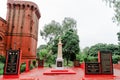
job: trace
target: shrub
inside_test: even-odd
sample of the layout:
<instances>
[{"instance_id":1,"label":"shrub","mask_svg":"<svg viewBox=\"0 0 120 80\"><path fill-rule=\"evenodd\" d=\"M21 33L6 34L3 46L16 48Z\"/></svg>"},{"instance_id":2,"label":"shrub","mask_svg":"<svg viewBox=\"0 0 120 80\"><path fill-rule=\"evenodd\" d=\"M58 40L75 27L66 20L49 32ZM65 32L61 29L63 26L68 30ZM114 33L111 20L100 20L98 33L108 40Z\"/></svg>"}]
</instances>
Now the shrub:
<instances>
[{"instance_id":1,"label":"shrub","mask_svg":"<svg viewBox=\"0 0 120 80\"><path fill-rule=\"evenodd\" d=\"M4 63L0 62L0 75L3 75L4 69Z\"/></svg>"},{"instance_id":2,"label":"shrub","mask_svg":"<svg viewBox=\"0 0 120 80\"><path fill-rule=\"evenodd\" d=\"M0 62L5 63L5 59L6 61L5 56L0 55Z\"/></svg>"},{"instance_id":3,"label":"shrub","mask_svg":"<svg viewBox=\"0 0 120 80\"><path fill-rule=\"evenodd\" d=\"M118 55L113 55L112 58L112 62L115 64L117 64L120 58L120 56Z\"/></svg>"},{"instance_id":4,"label":"shrub","mask_svg":"<svg viewBox=\"0 0 120 80\"><path fill-rule=\"evenodd\" d=\"M98 58L97 57L89 56L88 55L86 62L97 62L98 60Z\"/></svg>"},{"instance_id":5,"label":"shrub","mask_svg":"<svg viewBox=\"0 0 120 80\"><path fill-rule=\"evenodd\" d=\"M20 67L20 72L24 72L26 67L26 64L24 63L22 63Z\"/></svg>"},{"instance_id":6,"label":"shrub","mask_svg":"<svg viewBox=\"0 0 120 80\"><path fill-rule=\"evenodd\" d=\"M35 68L36 66L36 60L32 60L34 61L32 63Z\"/></svg>"}]
</instances>

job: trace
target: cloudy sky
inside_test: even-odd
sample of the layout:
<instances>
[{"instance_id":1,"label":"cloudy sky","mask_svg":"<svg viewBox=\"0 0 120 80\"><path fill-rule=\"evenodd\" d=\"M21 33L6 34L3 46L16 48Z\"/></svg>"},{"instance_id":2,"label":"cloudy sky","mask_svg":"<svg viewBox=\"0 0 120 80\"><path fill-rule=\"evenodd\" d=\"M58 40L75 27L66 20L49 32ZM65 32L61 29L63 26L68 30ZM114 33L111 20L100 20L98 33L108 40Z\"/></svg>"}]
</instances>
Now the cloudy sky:
<instances>
[{"instance_id":1,"label":"cloudy sky","mask_svg":"<svg viewBox=\"0 0 120 80\"><path fill-rule=\"evenodd\" d=\"M105 2L101 2L104 0L25 0L28 1L32 1L38 4L41 14L41 18L39 22L39 29L41 29L43 28L45 24L47 24L51 22L51 20L54 20L61 23L62 21L65 17L69 17L74 18L77 22L78 33L80 40L80 46L82 49L87 46L91 46L98 43L116 44L117 44L117 37L116 33L120 30L118 26L116 26L116 24L112 22L112 18L114 14L114 11L107 6L106 6ZM4 18L5 20L6 14L6 4L7 0L1 0L0 3L0 17ZM44 40L41 39L41 35L40 37L39 35L38 46L45 43Z\"/></svg>"}]
</instances>

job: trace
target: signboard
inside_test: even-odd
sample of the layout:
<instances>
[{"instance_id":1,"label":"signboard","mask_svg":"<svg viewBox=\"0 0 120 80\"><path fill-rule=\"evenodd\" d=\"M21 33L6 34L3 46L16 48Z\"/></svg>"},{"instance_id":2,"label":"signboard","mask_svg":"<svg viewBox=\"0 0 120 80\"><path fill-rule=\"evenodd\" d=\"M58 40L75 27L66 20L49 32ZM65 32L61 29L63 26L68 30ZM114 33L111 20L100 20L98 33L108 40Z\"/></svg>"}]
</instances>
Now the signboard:
<instances>
[{"instance_id":1,"label":"signboard","mask_svg":"<svg viewBox=\"0 0 120 80\"><path fill-rule=\"evenodd\" d=\"M100 63L85 63L85 74L100 74L101 73L100 68Z\"/></svg>"},{"instance_id":2,"label":"signboard","mask_svg":"<svg viewBox=\"0 0 120 80\"><path fill-rule=\"evenodd\" d=\"M19 70L20 66L19 68L20 64L20 50L8 50L6 56L6 62L4 71L4 75L12 75L20 73L19 72Z\"/></svg>"},{"instance_id":3,"label":"signboard","mask_svg":"<svg viewBox=\"0 0 120 80\"><path fill-rule=\"evenodd\" d=\"M38 67L43 67L44 65L44 60L42 60L38 59Z\"/></svg>"},{"instance_id":4,"label":"signboard","mask_svg":"<svg viewBox=\"0 0 120 80\"><path fill-rule=\"evenodd\" d=\"M100 57L101 67L102 69L101 70L102 74L113 74L113 70L112 57L112 53L109 51L100 51Z\"/></svg>"},{"instance_id":5,"label":"signboard","mask_svg":"<svg viewBox=\"0 0 120 80\"><path fill-rule=\"evenodd\" d=\"M74 63L75 68L76 67L80 67L80 63L79 60L75 60Z\"/></svg>"}]
</instances>

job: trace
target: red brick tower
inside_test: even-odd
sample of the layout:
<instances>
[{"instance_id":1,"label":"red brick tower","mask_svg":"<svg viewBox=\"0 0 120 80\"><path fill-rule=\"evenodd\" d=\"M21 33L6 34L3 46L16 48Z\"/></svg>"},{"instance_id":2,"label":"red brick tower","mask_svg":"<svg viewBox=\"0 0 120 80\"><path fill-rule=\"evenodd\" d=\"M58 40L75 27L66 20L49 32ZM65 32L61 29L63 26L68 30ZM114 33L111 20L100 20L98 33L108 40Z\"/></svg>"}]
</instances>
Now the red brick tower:
<instances>
[{"instance_id":1,"label":"red brick tower","mask_svg":"<svg viewBox=\"0 0 120 80\"><path fill-rule=\"evenodd\" d=\"M40 16L41 16L38 8L36 4L32 2L26 1L8 0L7 5L7 15L6 20L8 24L7 39L7 44L6 49L21 49L22 51L22 60L28 60L35 59L36 57L36 50L37 44L38 28L38 24Z\"/></svg>"},{"instance_id":2,"label":"red brick tower","mask_svg":"<svg viewBox=\"0 0 120 80\"><path fill-rule=\"evenodd\" d=\"M3 19L0 17L0 55L1 55L5 56L6 50L6 36L7 26L7 22Z\"/></svg>"}]
</instances>

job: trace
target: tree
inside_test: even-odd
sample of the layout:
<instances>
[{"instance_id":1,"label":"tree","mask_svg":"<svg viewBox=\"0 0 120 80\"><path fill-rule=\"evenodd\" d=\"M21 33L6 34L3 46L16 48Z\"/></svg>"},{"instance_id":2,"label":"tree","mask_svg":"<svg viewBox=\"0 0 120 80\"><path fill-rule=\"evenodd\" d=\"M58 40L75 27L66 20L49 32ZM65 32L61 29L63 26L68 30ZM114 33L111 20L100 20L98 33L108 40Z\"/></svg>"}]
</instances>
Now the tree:
<instances>
[{"instance_id":1,"label":"tree","mask_svg":"<svg viewBox=\"0 0 120 80\"><path fill-rule=\"evenodd\" d=\"M76 60L76 54L79 53L80 49L79 46L79 38L77 34L75 34L77 33L73 31L75 30L70 29L70 30L66 32L64 36L62 37L63 41L62 39L63 47L63 57L64 55L67 59L67 57L70 58L70 59L72 62L75 58ZM71 56L68 56L69 55Z\"/></svg>"},{"instance_id":2,"label":"tree","mask_svg":"<svg viewBox=\"0 0 120 80\"><path fill-rule=\"evenodd\" d=\"M65 34L65 32L71 29L76 32L77 32L76 23L76 22L73 18L67 17L66 16L62 22L62 34Z\"/></svg>"},{"instance_id":3,"label":"tree","mask_svg":"<svg viewBox=\"0 0 120 80\"><path fill-rule=\"evenodd\" d=\"M114 8L115 14L113 18L113 21L117 23L119 26L120 22L120 0L103 0L107 2L105 3L108 3L111 8L112 6L113 10Z\"/></svg>"},{"instance_id":4,"label":"tree","mask_svg":"<svg viewBox=\"0 0 120 80\"><path fill-rule=\"evenodd\" d=\"M40 31L40 34L44 40L46 40L48 44L52 44L54 39L56 39L54 38L60 35L64 35L63 34L70 29L72 29L77 32L76 26L76 22L73 18L67 17L66 16L62 22L62 24L59 23L53 20L51 21L52 22L44 26L44 29Z\"/></svg>"},{"instance_id":5,"label":"tree","mask_svg":"<svg viewBox=\"0 0 120 80\"><path fill-rule=\"evenodd\" d=\"M119 55L118 50L118 45L111 44L107 44L100 43L96 44L90 47L88 51L88 56L92 56L97 57L98 54L97 54L99 50L104 50L111 51L113 55Z\"/></svg>"},{"instance_id":6,"label":"tree","mask_svg":"<svg viewBox=\"0 0 120 80\"><path fill-rule=\"evenodd\" d=\"M47 48L47 45L41 45L37 48L37 52L38 54L40 50Z\"/></svg>"},{"instance_id":7,"label":"tree","mask_svg":"<svg viewBox=\"0 0 120 80\"><path fill-rule=\"evenodd\" d=\"M47 58L48 53L47 49L42 49L38 52L40 53L37 53L39 59L43 59L42 60Z\"/></svg>"},{"instance_id":8,"label":"tree","mask_svg":"<svg viewBox=\"0 0 120 80\"><path fill-rule=\"evenodd\" d=\"M120 0L103 0L107 2L105 3L108 3L110 7L112 7L115 13L113 19L113 21L117 23L117 25L120 25ZM118 37L118 42L119 40L118 44L119 48L118 46L118 52L117 52L120 56L120 32L117 33Z\"/></svg>"},{"instance_id":9,"label":"tree","mask_svg":"<svg viewBox=\"0 0 120 80\"><path fill-rule=\"evenodd\" d=\"M97 57L98 54L97 54L99 50L107 50L107 44L99 43L97 44L96 44L90 47L88 51L88 56L92 56Z\"/></svg>"},{"instance_id":10,"label":"tree","mask_svg":"<svg viewBox=\"0 0 120 80\"><path fill-rule=\"evenodd\" d=\"M44 40L50 42L48 43L52 42L52 41L56 36L60 35L62 30L61 29L61 25L57 22L53 20L52 19L51 23L48 24L44 26L43 32L41 29L40 34Z\"/></svg>"}]
</instances>

